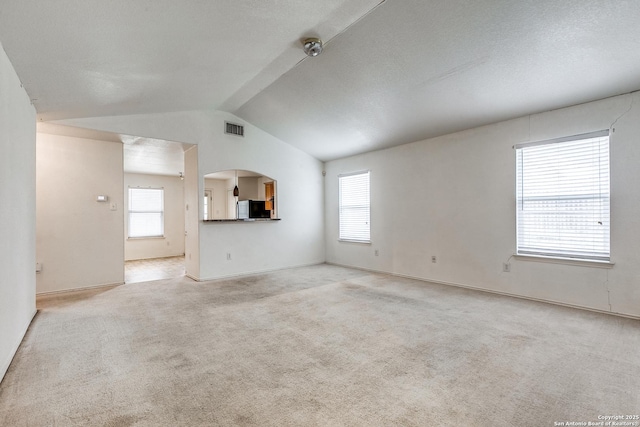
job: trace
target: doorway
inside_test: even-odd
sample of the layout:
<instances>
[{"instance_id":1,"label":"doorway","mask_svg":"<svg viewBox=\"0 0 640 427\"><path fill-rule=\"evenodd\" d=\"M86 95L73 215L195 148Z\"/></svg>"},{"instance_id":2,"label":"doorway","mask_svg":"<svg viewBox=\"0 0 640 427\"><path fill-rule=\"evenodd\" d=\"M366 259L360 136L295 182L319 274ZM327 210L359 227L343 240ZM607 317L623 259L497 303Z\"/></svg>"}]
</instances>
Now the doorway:
<instances>
[{"instance_id":1,"label":"doorway","mask_svg":"<svg viewBox=\"0 0 640 427\"><path fill-rule=\"evenodd\" d=\"M203 202L203 219L206 220L213 219L212 211L213 211L213 189L205 189L204 193Z\"/></svg>"},{"instance_id":2,"label":"doorway","mask_svg":"<svg viewBox=\"0 0 640 427\"><path fill-rule=\"evenodd\" d=\"M185 255L179 256L148 259L125 261L125 284L145 282L149 281L176 278L181 277L185 275Z\"/></svg>"},{"instance_id":3,"label":"doorway","mask_svg":"<svg viewBox=\"0 0 640 427\"><path fill-rule=\"evenodd\" d=\"M187 235L188 218L189 213L186 202L186 196L189 191L188 186L197 182L191 170L186 171L185 152L195 147L190 144L147 138L123 136L124 183L125 197L123 209L124 229L124 280L126 284L165 279L185 277L187 269L185 256L188 240L192 237ZM195 201L191 206L198 206L201 201Z\"/></svg>"}]
</instances>

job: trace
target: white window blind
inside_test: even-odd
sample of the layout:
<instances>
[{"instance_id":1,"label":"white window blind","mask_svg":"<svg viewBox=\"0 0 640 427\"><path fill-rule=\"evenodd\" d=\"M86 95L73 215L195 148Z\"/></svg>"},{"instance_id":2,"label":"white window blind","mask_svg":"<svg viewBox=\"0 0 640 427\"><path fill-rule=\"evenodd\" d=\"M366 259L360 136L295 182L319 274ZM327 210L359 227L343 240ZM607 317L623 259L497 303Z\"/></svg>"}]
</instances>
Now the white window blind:
<instances>
[{"instance_id":1,"label":"white window blind","mask_svg":"<svg viewBox=\"0 0 640 427\"><path fill-rule=\"evenodd\" d=\"M370 242L370 186L369 171L360 173L339 176L339 239L344 240L360 242Z\"/></svg>"},{"instance_id":2,"label":"white window blind","mask_svg":"<svg viewBox=\"0 0 640 427\"><path fill-rule=\"evenodd\" d=\"M516 185L517 215L517 254L532 255L606 261L610 260L610 192L609 161L609 131L602 131L588 134L535 143L516 145L517 180Z\"/></svg>"},{"instance_id":3,"label":"white window blind","mask_svg":"<svg viewBox=\"0 0 640 427\"><path fill-rule=\"evenodd\" d=\"M164 213L163 189L133 188L129 188L129 209L128 236L133 238L140 237L162 237L164 233L164 223L163 219Z\"/></svg>"}]
</instances>

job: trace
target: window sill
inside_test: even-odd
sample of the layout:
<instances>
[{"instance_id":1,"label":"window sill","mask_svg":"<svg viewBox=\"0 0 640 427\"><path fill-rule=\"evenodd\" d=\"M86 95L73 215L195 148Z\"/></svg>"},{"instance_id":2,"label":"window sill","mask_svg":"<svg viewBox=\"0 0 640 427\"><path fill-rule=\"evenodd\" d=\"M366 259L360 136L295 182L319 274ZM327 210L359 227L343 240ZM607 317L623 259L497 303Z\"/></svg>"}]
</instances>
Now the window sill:
<instances>
[{"instance_id":1,"label":"window sill","mask_svg":"<svg viewBox=\"0 0 640 427\"><path fill-rule=\"evenodd\" d=\"M165 239L165 236L143 236L141 237L128 237L127 240L140 240L157 239Z\"/></svg>"},{"instance_id":2,"label":"window sill","mask_svg":"<svg viewBox=\"0 0 640 427\"><path fill-rule=\"evenodd\" d=\"M512 258L524 261L541 262L558 264L571 265L585 267L598 268L611 269L616 263L609 261L585 260L569 258L555 257L528 255L524 255L514 254Z\"/></svg>"},{"instance_id":3,"label":"window sill","mask_svg":"<svg viewBox=\"0 0 640 427\"><path fill-rule=\"evenodd\" d=\"M360 244L371 245L371 241L354 240L344 239L338 239L339 242L350 243Z\"/></svg>"},{"instance_id":4,"label":"window sill","mask_svg":"<svg viewBox=\"0 0 640 427\"><path fill-rule=\"evenodd\" d=\"M280 218L248 218L244 219L214 219L202 220L202 222L207 223L232 223L255 222L261 222L280 221Z\"/></svg>"}]
</instances>

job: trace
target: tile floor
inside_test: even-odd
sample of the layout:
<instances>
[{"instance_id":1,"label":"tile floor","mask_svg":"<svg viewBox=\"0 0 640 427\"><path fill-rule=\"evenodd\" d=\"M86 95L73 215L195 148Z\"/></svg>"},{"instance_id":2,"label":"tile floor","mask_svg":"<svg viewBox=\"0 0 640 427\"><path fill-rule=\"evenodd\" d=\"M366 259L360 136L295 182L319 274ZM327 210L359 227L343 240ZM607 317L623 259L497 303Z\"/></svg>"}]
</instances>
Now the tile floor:
<instances>
[{"instance_id":1,"label":"tile floor","mask_svg":"<svg viewBox=\"0 0 640 427\"><path fill-rule=\"evenodd\" d=\"M139 260L125 261L125 283L134 283L180 277L185 275L185 256L178 256L172 257Z\"/></svg>"}]
</instances>

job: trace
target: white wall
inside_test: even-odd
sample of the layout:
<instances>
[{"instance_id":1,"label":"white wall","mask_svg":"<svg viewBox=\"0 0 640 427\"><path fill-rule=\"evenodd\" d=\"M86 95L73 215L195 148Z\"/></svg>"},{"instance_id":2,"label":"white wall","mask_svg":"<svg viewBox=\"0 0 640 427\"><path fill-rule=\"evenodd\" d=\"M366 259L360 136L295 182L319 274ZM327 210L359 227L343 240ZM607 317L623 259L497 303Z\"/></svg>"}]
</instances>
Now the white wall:
<instances>
[{"instance_id":1,"label":"white wall","mask_svg":"<svg viewBox=\"0 0 640 427\"><path fill-rule=\"evenodd\" d=\"M36 113L30 102L29 98L4 51L0 44L0 382L4 376L35 313L35 185L35 133Z\"/></svg>"},{"instance_id":2,"label":"white wall","mask_svg":"<svg viewBox=\"0 0 640 427\"><path fill-rule=\"evenodd\" d=\"M202 208L200 194L204 194L202 189L198 188L200 180L198 172L198 147L194 146L185 151L184 159L185 163L184 170L184 190L185 198L184 202L185 226L185 274L198 281L200 277L200 245L199 232L201 213L199 213Z\"/></svg>"},{"instance_id":3,"label":"white wall","mask_svg":"<svg viewBox=\"0 0 640 427\"><path fill-rule=\"evenodd\" d=\"M240 119L227 113L201 111L64 120L59 123L75 126L127 134L198 144L198 216L202 219L200 194L204 194L204 175L217 171L235 169L251 170L273 178L278 182L278 205L280 221L264 222L216 223L199 223L199 278L203 280L324 262L324 225L322 163L314 158L249 124L245 125L245 139L223 133L225 120L243 123ZM227 253L233 254L230 262L226 258Z\"/></svg>"},{"instance_id":4,"label":"white wall","mask_svg":"<svg viewBox=\"0 0 640 427\"><path fill-rule=\"evenodd\" d=\"M488 290L640 317L640 253L637 236L640 232L640 96L636 93L544 113L327 163L325 202L326 216L326 258L329 262ZM510 259L515 250L515 154L512 146L520 142L541 140L610 128L614 122L611 138L611 257L616 266L608 269ZM371 169L371 245L338 242L338 174ZM512 272L502 273L502 264L510 260ZM437 263L431 263L431 255L437 256Z\"/></svg>"},{"instance_id":5,"label":"white wall","mask_svg":"<svg viewBox=\"0 0 640 427\"><path fill-rule=\"evenodd\" d=\"M173 176L142 174L124 173L124 207L123 212L124 216L125 260L147 259L183 255L185 250L184 243L185 220L184 213L184 200L183 181L177 176ZM128 239L128 221L127 217L128 207L128 187L164 188L164 238L144 238Z\"/></svg>"},{"instance_id":6,"label":"white wall","mask_svg":"<svg viewBox=\"0 0 640 427\"><path fill-rule=\"evenodd\" d=\"M249 124L245 126L245 139L222 134L225 119L236 122L240 119L219 112L211 118L211 135L219 135L213 144L199 144L199 165L201 173L205 174L221 170L238 169L254 171L277 180L279 201L279 217L282 221L243 223L207 223L201 225L201 273L203 278L214 278L324 262L324 228L322 163L315 159ZM232 261L226 261L226 253L231 253Z\"/></svg>"},{"instance_id":7,"label":"white wall","mask_svg":"<svg viewBox=\"0 0 640 427\"><path fill-rule=\"evenodd\" d=\"M42 263L42 272L37 275L37 293L44 293L110 284L122 284L124 279L123 148L121 143L37 133L36 170L37 186L36 197L37 261ZM106 195L110 198L107 203L96 202L97 195ZM113 203L117 210L110 210Z\"/></svg>"}]
</instances>

